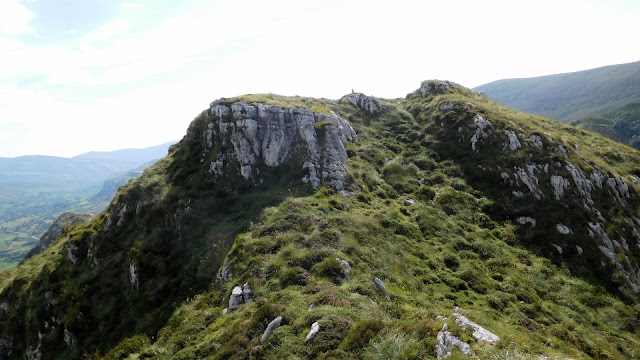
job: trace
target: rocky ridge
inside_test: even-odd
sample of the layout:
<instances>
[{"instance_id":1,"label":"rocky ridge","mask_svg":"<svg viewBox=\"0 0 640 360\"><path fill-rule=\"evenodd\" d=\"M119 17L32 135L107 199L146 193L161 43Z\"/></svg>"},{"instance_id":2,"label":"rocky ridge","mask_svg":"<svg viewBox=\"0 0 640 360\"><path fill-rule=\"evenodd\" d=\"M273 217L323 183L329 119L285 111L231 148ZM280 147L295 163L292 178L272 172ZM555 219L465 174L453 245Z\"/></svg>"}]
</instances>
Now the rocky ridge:
<instances>
[{"instance_id":1,"label":"rocky ridge","mask_svg":"<svg viewBox=\"0 0 640 360\"><path fill-rule=\"evenodd\" d=\"M120 189L107 211L75 230L23 265L24 272L0 281L0 354L9 358L75 358L94 348L93 358L215 358L317 358L340 357L387 358L388 344L397 344L397 353L412 359L444 357L451 351L472 352L471 344L483 341L494 345L473 347L478 356L504 354L505 347L527 348L539 355L625 357L639 344L635 314L638 256L638 204L635 153L607 153L611 164L594 156L595 146L543 120L499 109L480 95L449 82L426 82L404 99L384 100L353 93L337 101L274 97L247 97L217 100L194 120L182 142L171 149L169 156ZM437 316L458 304L465 308L465 315Z\"/></svg>"}]
</instances>

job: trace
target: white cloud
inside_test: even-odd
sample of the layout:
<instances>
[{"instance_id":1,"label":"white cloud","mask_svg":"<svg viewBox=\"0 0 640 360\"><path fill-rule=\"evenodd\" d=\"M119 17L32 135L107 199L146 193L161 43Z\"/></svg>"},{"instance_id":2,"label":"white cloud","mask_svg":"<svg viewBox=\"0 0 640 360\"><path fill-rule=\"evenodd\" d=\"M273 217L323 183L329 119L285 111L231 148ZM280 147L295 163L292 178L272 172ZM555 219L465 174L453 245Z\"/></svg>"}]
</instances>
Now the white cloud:
<instances>
[{"instance_id":1,"label":"white cloud","mask_svg":"<svg viewBox=\"0 0 640 360\"><path fill-rule=\"evenodd\" d=\"M90 44L101 41L106 41L111 39L117 35L121 34L131 27L131 22L124 20L116 20L100 27L99 28L84 36L82 39L83 42Z\"/></svg>"},{"instance_id":2,"label":"white cloud","mask_svg":"<svg viewBox=\"0 0 640 360\"><path fill-rule=\"evenodd\" d=\"M30 22L33 18L33 14L24 6L23 6L19 0L2 0L0 3L0 34L11 35L23 33L30 33L34 32L33 28L30 26Z\"/></svg>"},{"instance_id":3,"label":"white cloud","mask_svg":"<svg viewBox=\"0 0 640 360\"><path fill-rule=\"evenodd\" d=\"M37 46L0 36L0 133L9 134L12 130L5 126L19 121L29 132L25 140L9 144L3 140L0 157L12 152L72 155L85 151L147 146L178 138L184 134L190 120L217 97L259 92L334 98L355 90L383 97L400 97L417 88L421 80L434 78L447 79L472 87L500 78L530 76L577 70L640 59L640 49L631 45L640 9L631 10L619 1L540 0L533 4L503 0L470 1L464 0L415 2L407 0L385 1L221 1L211 2L203 0L198 7L173 12L166 18L144 23L131 14L149 14L162 9L156 2L144 3L144 12L126 11L79 38ZM30 16L22 16L21 26L11 25L12 33L34 31L29 26ZM14 0L2 0L0 7L0 25L5 4L23 5ZM36 86L25 85L22 80L33 78L45 78ZM138 8L138 1L120 5L125 10Z\"/></svg>"}]
</instances>

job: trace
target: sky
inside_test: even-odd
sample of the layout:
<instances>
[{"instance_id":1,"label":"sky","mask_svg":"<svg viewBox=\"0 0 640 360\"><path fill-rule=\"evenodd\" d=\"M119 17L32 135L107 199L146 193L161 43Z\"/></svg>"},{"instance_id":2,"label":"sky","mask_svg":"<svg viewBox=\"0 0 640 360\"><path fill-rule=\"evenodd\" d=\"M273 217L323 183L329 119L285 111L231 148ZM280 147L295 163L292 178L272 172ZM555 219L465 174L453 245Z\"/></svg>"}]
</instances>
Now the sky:
<instances>
[{"instance_id":1,"label":"sky","mask_svg":"<svg viewBox=\"0 0 640 360\"><path fill-rule=\"evenodd\" d=\"M69 157L85 152L147 147L182 138L191 120L217 98L252 93L272 93L337 99L353 90L384 98L400 98L419 87L420 81L430 79L450 80L471 88L503 78L518 78L570 72L640 60L640 47L636 46L640 20L640 1L634 0L446 0L367 0L270 0L0 0L0 158L34 154Z\"/></svg>"}]
</instances>

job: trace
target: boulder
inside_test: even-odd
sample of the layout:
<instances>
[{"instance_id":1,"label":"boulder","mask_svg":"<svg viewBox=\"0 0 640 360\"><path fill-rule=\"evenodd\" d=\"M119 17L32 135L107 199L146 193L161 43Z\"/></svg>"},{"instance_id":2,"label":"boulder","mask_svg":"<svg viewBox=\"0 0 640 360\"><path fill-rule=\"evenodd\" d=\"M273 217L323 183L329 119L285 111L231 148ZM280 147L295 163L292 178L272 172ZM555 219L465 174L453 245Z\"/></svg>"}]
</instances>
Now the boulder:
<instances>
[{"instance_id":1,"label":"boulder","mask_svg":"<svg viewBox=\"0 0 640 360\"><path fill-rule=\"evenodd\" d=\"M270 322L264 332L260 340L261 343L265 341L272 334L275 329L281 325L283 319L280 315L278 317Z\"/></svg>"},{"instance_id":2,"label":"boulder","mask_svg":"<svg viewBox=\"0 0 640 360\"><path fill-rule=\"evenodd\" d=\"M471 345L465 342L461 341L458 337L454 336L450 331L449 333L447 324L444 324L443 329L437 334L436 355L438 359L446 358L451 355L451 351L454 346L458 347L461 352L466 355L471 355Z\"/></svg>"},{"instance_id":3,"label":"boulder","mask_svg":"<svg viewBox=\"0 0 640 360\"><path fill-rule=\"evenodd\" d=\"M380 279L376 277L374 280L374 282L380 289L387 300L391 300L391 299L386 289L386 288Z\"/></svg>"},{"instance_id":4,"label":"boulder","mask_svg":"<svg viewBox=\"0 0 640 360\"><path fill-rule=\"evenodd\" d=\"M320 329L319 323L318 322L314 322L311 326L310 330L305 339L305 342L309 342L311 340L316 336Z\"/></svg>"}]
</instances>

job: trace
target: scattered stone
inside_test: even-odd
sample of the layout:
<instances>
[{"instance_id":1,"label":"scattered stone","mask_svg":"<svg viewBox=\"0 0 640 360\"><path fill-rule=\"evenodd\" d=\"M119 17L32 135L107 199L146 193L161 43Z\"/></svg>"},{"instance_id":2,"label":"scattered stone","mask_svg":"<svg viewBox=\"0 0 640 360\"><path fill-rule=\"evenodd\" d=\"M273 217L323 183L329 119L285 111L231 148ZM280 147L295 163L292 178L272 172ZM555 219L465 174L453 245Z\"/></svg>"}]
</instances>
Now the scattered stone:
<instances>
[{"instance_id":1,"label":"scattered stone","mask_svg":"<svg viewBox=\"0 0 640 360\"><path fill-rule=\"evenodd\" d=\"M515 173L520 180L526 185L530 192L535 198L539 200L543 195L543 194L538 187L538 179L533 173L533 168L528 168L529 173L525 169L518 167L514 167Z\"/></svg>"},{"instance_id":2,"label":"scattered stone","mask_svg":"<svg viewBox=\"0 0 640 360\"><path fill-rule=\"evenodd\" d=\"M64 340L68 347L71 348L75 345L76 340L72 333L65 327L64 332Z\"/></svg>"},{"instance_id":3,"label":"scattered stone","mask_svg":"<svg viewBox=\"0 0 640 360\"><path fill-rule=\"evenodd\" d=\"M305 342L309 342L311 340L316 336L320 329L319 323L318 322L314 322L311 326L311 328L309 332L306 337Z\"/></svg>"},{"instance_id":4,"label":"scattered stone","mask_svg":"<svg viewBox=\"0 0 640 360\"><path fill-rule=\"evenodd\" d=\"M415 200L410 198L404 200L404 205L413 205L415 202Z\"/></svg>"},{"instance_id":5,"label":"scattered stone","mask_svg":"<svg viewBox=\"0 0 640 360\"><path fill-rule=\"evenodd\" d=\"M278 317L270 322L264 332L260 340L261 343L265 341L272 334L275 329L281 325L283 319L280 315Z\"/></svg>"},{"instance_id":6,"label":"scattered stone","mask_svg":"<svg viewBox=\"0 0 640 360\"><path fill-rule=\"evenodd\" d=\"M577 245L576 244L576 249L578 253L578 255L582 255L583 253L583 248Z\"/></svg>"},{"instance_id":7,"label":"scattered stone","mask_svg":"<svg viewBox=\"0 0 640 360\"><path fill-rule=\"evenodd\" d=\"M451 102L444 102L446 103L442 103L439 105L439 109L442 111L452 110L454 106L455 105Z\"/></svg>"},{"instance_id":8,"label":"scattered stone","mask_svg":"<svg viewBox=\"0 0 640 360\"><path fill-rule=\"evenodd\" d=\"M13 336L7 336L9 337L0 338L0 359L8 359L12 353L13 347Z\"/></svg>"},{"instance_id":9,"label":"scattered stone","mask_svg":"<svg viewBox=\"0 0 640 360\"><path fill-rule=\"evenodd\" d=\"M554 195L556 200L560 200L564 195L564 191L565 189L569 189L570 184L568 180L563 178L563 177L557 175L553 175L551 178L550 183L554 190Z\"/></svg>"},{"instance_id":10,"label":"scattered stone","mask_svg":"<svg viewBox=\"0 0 640 360\"><path fill-rule=\"evenodd\" d=\"M536 219L529 217L521 216L516 219L516 223L517 222L522 225L529 224L532 226L530 227L535 227L536 225Z\"/></svg>"},{"instance_id":11,"label":"scattered stone","mask_svg":"<svg viewBox=\"0 0 640 360\"><path fill-rule=\"evenodd\" d=\"M341 190L340 193L343 198L351 198L355 197L355 193L351 191L343 190Z\"/></svg>"},{"instance_id":12,"label":"scattered stone","mask_svg":"<svg viewBox=\"0 0 640 360\"><path fill-rule=\"evenodd\" d=\"M229 301L229 305L228 309L233 310L239 308L241 305L246 304L253 302L252 294L252 290L249 284L245 283L242 287L238 286L235 286L232 291Z\"/></svg>"},{"instance_id":13,"label":"scattered stone","mask_svg":"<svg viewBox=\"0 0 640 360\"><path fill-rule=\"evenodd\" d=\"M531 135L530 139L534 145L535 146L541 149L543 146L542 140L540 136L536 135Z\"/></svg>"},{"instance_id":14,"label":"scattered stone","mask_svg":"<svg viewBox=\"0 0 640 360\"><path fill-rule=\"evenodd\" d=\"M472 150L479 151L476 147L478 141L488 137L491 132L488 128L490 125L490 121L486 120L479 115L476 115L473 120L477 128L471 139Z\"/></svg>"},{"instance_id":15,"label":"scattered stone","mask_svg":"<svg viewBox=\"0 0 640 360\"><path fill-rule=\"evenodd\" d=\"M309 309L308 307L308 311L310 311L316 309L316 305L314 304L310 304Z\"/></svg>"},{"instance_id":16,"label":"scattered stone","mask_svg":"<svg viewBox=\"0 0 640 360\"><path fill-rule=\"evenodd\" d=\"M458 318L454 321L463 328L470 326L473 330L472 335L477 342L485 341L489 342L494 343L500 340L498 336L492 333L475 323L470 320L464 316L458 313L453 314Z\"/></svg>"},{"instance_id":17,"label":"scattered stone","mask_svg":"<svg viewBox=\"0 0 640 360\"><path fill-rule=\"evenodd\" d=\"M352 105L361 109L368 113L372 114L376 114L380 111L381 107L380 103L378 99L374 97L365 95L361 93L354 93L344 96Z\"/></svg>"},{"instance_id":18,"label":"scattered stone","mask_svg":"<svg viewBox=\"0 0 640 360\"><path fill-rule=\"evenodd\" d=\"M504 130L504 132L508 137L508 144L505 145L505 150L508 145L508 148L512 151L514 151L522 147L517 136L515 132L513 131L508 130Z\"/></svg>"},{"instance_id":19,"label":"scattered stone","mask_svg":"<svg viewBox=\"0 0 640 360\"><path fill-rule=\"evenodd\" d=\"M391 300L391 299L386 289L386 288L380 279L376 277L374 280L374 282L380 289L387 300Z\"/></svg>"},{"instance_id":20,"label":"scattered stone","mask_svg":"<svg viewBox=\"0 0 640 360\"><path fill-rule=\"evenodd\" d=\"M242 288L243 298L245 304L252 303L253 301L253 294L252 289L249 284L250 283L245 283Z\"/></svg>"},{"instance_id":21,"label":"scattered stone","mask_svg":"<svg viewBox=\"0 0 640 360\"><path fill-rule=\"evenodd\" d=\"M564 235L572 234L573 232L570 228L560 223L556 225L556 228L558 232Z\"/></svg>"},{"instance_id":22,"label":"scattered stone","mask_svg":"<svg viewBox=\"0 0 640 360\"><path fill-rule=\"evenodd\" d=\"M229 300L229 305L228 309L233 310L239 307L243 304L244 304L243 293L241 286L237 286L233 288L232 293Z\"/></svg>"},{"instance_id":23,"label":"scattered stone","mask_svg":"<svg viewBox=\"0 0 640 360\"><path fill-rule=\"evenodd\" d=\"M136 266L133 261L130 262L129 271L129 276L130 282L133 288L138 289L139 285L139 279L137 270Z\"/></svg>"},{"instance_id":24,"label":"scattered stone","mask_svg":"<svg viewBox=\"0 0 640 360\"><path fill-rule=\"evenodd\" d=\"M561 256L563 252L563 248L558 245L554 243L550 243L558 252Z\"/></svg>"},{"instance_id":25,"label":"scattered stone","mask_svg":"<svg viewBox=\"0 0 640 360\"><path fill-rule=\"evenodd\" d=\"M442 359L447 357L451 355L451 351L454 346L458 347L461 352L465 355L471 355L471 345L465 342L461 341L458 337L454 336L450 331L449 333L447 324L444 324L442 329L437 336L436 355L438 359Z\"/></svg>"},{"instance_id":26,"label":"scattered stone","mask_svg":"<svg viewBox=\"0 0 640 360\"><path fill-rule=\"evenodd\" d=\"M420 88L416 91L424 98L431 95L445 94L452 86L459 86L458 84L448 81L433 80L431 81L423 81Z\"/></svg>"},{"instance_id":27,"label":"scattered stone","mask_svg":"<svg viewBox=\"0 0 640 360\"><path fill-rule=\"evenodd\" d=\"M609 178L605 181L609 188L609 191L614 195L617 202L622 206L626 206L625 198L629 198L629 185L620 178L616 176L616 177Z\"/></svg>"},{"instance_id":28,"label":"scattered stone","mask_svg":"<svg viewBox=\"0 0 640 360\"><path fill-rule=\"evenodd\" d=\"M65 247L67 251L67 259L70 263L75 264L77 260L77 257L73 254L74 246L71 244L66 244Z\"/></svg>"},{"instance_id":29,"label":"scattered stone","mask_svg":"<svg viewBox=\"0 0 640 360\"><path fill-rule=\"evenodd\" d=\"M230 266L229 259L227 256L224 263L220 273L217 277L223 281L228 282L232 280L232 274L230 270Z\"/></svg>"},{"instance_id":30,"label":"scattered stone","mask_svg":"<svg viewBox=\"0 0 640 360\"><path fill-rule=\"evenodd\" d=\"M351 267L348 261L341 259L338 257L336 257L336 261L340 264L347 279L349 278L351 270Z\"/></svg>"},{"instance_id":31,"label":"scattered stone","mask_svg":"<svg viewBox=\"0 0 640 360\"><path fill-rule=\"evenodd\" d=\"M591 180L587 178L582 170L577 168L573 164L569 164L565 167L570 173L579 192L582 198L584 203L590 206L595 204L591 197L591 193L595 190L595 188Z\"/></svg>"}]
</instances>

